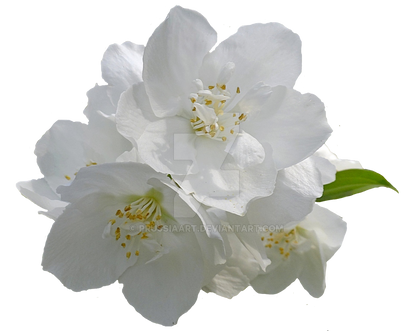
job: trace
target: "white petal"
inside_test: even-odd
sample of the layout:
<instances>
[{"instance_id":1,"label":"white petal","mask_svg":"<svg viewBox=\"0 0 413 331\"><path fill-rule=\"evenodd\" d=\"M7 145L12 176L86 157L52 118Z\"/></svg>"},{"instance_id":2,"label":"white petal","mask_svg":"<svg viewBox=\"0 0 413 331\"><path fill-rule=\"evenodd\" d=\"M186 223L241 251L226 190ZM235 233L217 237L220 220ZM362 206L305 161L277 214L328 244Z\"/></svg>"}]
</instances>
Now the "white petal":
<instances>
[{"instance_id":1,"label":"white petal","mask_svg":"<svg viewBox=\"0 0 413 331\"><path fill-rule=\"evenodd\" d=\"M159 119L154 114L150 106L148 98L146 94L145 87L143 83L134 85L123 93L119 101L116 116L116 122L119 133L129 140L137 148L137 142L148 124Z\"/></svg>"},{"instance_id":2,"label":"white petal","mask_svg":"<svg viewBox=\"0 0 413 331\"><path fill-rule=\"evenodd\" d=\"M200 78L206 86L210 85L215 86L221 68L227 63L232 61L235 65L235 70L227 86L228 90L235 91L237 87L240 87L241 93L245 93L257 83L261 81L271 86L281 85L292 87L301 72L301 42L298 36L283 26L277 23L271 23L267 24L257 24L241 27L237 33L225 40L212 52L206 56L200 72Z\"/></svg>"},{"instance_id":3,"label":"white petal","mask_svg":"<svg viewBox=\"0 0 413 331\"><path fill-rule=\"evenodd\" d=\"M330 135L332 131L327 122L323 103L315 95L307 94L303 95L296 91L282 86L273 88L273 92L269 100L253 118L246 120L243 124L243 129L261 142L266 142L270 143L273 149L273 155L277 170L290 166L303 160L314 153L317 149L323 145Z\"/></svg>"},{"instance_id":4,"label":"white petal","mask_svg":"<svg viewBox=\"0 0 413 331\"><path fill-rule=\"evenodd\" d=\"M242 169L248 168L257 164L262 163L265 157L265 151L262 145L253 137L247 133L242 131L237 136L230 148L229 152L232 156L236 164Z\"/></svg>"},{"instance_id":5,"label":"white petal","mask_svg":"<svg viewBox=\"0 0 413 331\"><path fill-rule=\"evenodd\" d=\"M90 89L87 93L88 100L88 104L84 111L84 113L89 119L95 116L96 112L100 111L107 115L114 114L116 111L117 104L122 91L119 90L112 86L100 86L96 84L94 88Z\"/></svg>"},{"instance_id":6,"label":"white petal","mask_svg":"<svg viewBox=\"0 0 413 331\"><path fill-rule=\"evenodd\" d=\"M80 170L72 184L69 186L60 186L57 192L61 194L62 200L74 203L80 201L86 196L92 194L105 194L113 196L130 197L131 195L138 196L142 196L153 187L148 182L151 178L164 179L165 175L157 173L147 165L136 163L123 162L119 163L108 163L91 167L85 167Z\"/></svg>"},{"instance_id":7,"label":"white petal","mask_svg":"<svg viewBox=\"0 0 413 331\"><path fill-rule=\"evenodd\" d=\"M322 157L320 157L315 154L314 155L310 157L315 161L316 166L321 176L321 178L323 185L324 185L328 184L334 181L336 176L336 168L331 162L326 159Z\"/></svg>"},{"instance_id":8,"label":"white petal","mask_svg":"<svg viewBox=\"0 0 413 331\"><path fill-rule=\"evenodd\" d=\"M299 263L301 262L299 258L293 254L291 254L288 259L284 261L280 264L276 268L265 274L260 275L251 281L251 285L256 292L266 294L275 294L281 292L297 279L302 269L302 265Z\"/></svg>"},{"instance_id":9,"label":"white petal","mask_svg":"<svg viewBox=\"0 0 413 331\"><path fill-rule=\"evenodd\" d=\"M79 122L63 121L57 121L42 137L36 144L35 153L37 157L38 164L40 169L51 188L55 191L58 186L63 185L69 185L74 177L76 172L81 168L86 166L84 159L85 150L84 147L88 145L84 138L87 136L87 125Z\"/></svg>"},{"instance_id":10,"label":"white petal","mask_svg":"<svg viewBox=\"0 0 413 331\"><path fill-rule=\"evenodd\" d=\"M164 22L156 29L150 38L145 50L144 59L143 77L151 105L156 115L162 117L168 115L174 115L181 110L184 104L189 106L188 101L189 93L194 89L193 81L198 78L198 71L204 57L216 42L216 34L204 17L197 12L181 8L177 6L171 10Z\"/></svg>"},{"instance_id":11,"label":"white petal","mask_svg":"<svg viewBox=\"0 0 413 331\"><path fill-rule=\"evenodd\" d=\"M268 225L283 225L298 223L307 215L311 212L316 198L322 194L323 188L319 173L312 159L308 159L296 165L282 170L278 172L274 192L271 196L266 197L254 200L250 205L246 216L251 224Z\"/></svg>"},{"instance_id":12,"label":"white petal","mask_svg":"<svg viewBox=\"0 0 413 331\"><path fill-rule=\"evenodd\" d=\"M59 185L69 185L75 177L77 172L82 168L88 165L94 164L98 164L115 161L118 156L127 150L131 149L130 143L117 132L115 123L109 119L97 113L88 125L81 123L62 120L55 123L53 125L36 144L35 152L39 167L52 190L56 190Z\"/></svg>"},{"instance_id":13,"label":"white petal","mask_svg":"<svg viewBox=\"0 0 413 331\"><path fill-rule=\"evenodd\" d=\"M120 45L115 44L110 45L104 54L101 64L102 68L102 77L108 84L117 88L123 91L125 90L134 84L142 81L142 69L143 65L142 60L144 50L144 46L134 44L131 42L126 42Z\"/></svg>"},{"instance_id":14,"label":"white petal","mask_svg":"<svg viewBox=\"0 0 413 331\"><path fill-rule=\"evenodd\" d=\"M222 222L215 214L208 211L197 201L191 196L186 194L172 181L161 180L163 184L173 190L170 192L178 193L178 195L174 194L172 199L164 199L162 205L180 224L189 225L195 227L195 234L201 247L205 258L210 264L212 268L215 265L225 263L227 255L231 254L230 248L225 243L223 238L219 232L219 226Z\"/></svg>"},{"instance_id":15,"label":"white petal","mask_svg":"<svg viewBox=\"0 0 413 331\"><path fill-rule=\"evenodd\" d=\"M121 205L120 201L108 195L88 195L66 208L62 215L54 222L46 243L42 263L44 270L51 272L67 287L75 291L97 288L113 283L125 270L137 261L134 255L128 260L125 255L125 249L119 244L115 243L114 238L102 239L102 233L110 218Z\"/></svg>"},{"instance_id":16,"label":"white petal","mask_svg":"<svg viewBox=\"0 0 413 331\"><path fill-rule=\"evenodd\" d=\"M260 82L255 85L249 90L245 93L244 93L242 98L231 111L232 113L236 112L237 113L245 113L249 116L261 109L263 105L267 102L270 97L272 93L271 87Z\"/></svg>"},{"instance_id":17,"label":"white petal","mask_svg":"<svg viewBox=\"0 0 413 331\"><path fill-rule=\"evenodd\" d=\"M303 267L302 271L298 277L302 285L307 291L311 295L316 298L320 297L324 293L325 287L326 261L322 251L321 246L316 235L310 234L314 247L303 254L301 257Z\"/></svg>"},{"instance_id":18,"label":"white petal","mask_svg":"<svg viewBox=\"0 0 413 331\"><path fill-rule=\"evenodd\" d=\"M46 180L42 177L43 178L34 178L32 179L19 181L14 184L16 189L20 194L20 195L44 210L48 210L53 209L57 207L64 207L68 204L66 202L60 201L60 196L55 193L50 187Z\"/></svg>"},{"instance_id":19,"label":"white petal","mask_svg":"<svg viewBox=\"0 0 413 331\"><path fill-rule=\"evenodd\" d=\"M195 142L196 136L190 124L190 120L176 116L174 117L169 117L153 122L149 123L146 127L144 132L139 139L137 143L138 150L143 161L151 166L157 171L169 174L186 174L190 172L196 158L197 151L195 147Z\"/></svg>"},{"instance_id":20,"label":"white petal","mask_svg":"<svg viewBox=\"0 0 413 331\"><path fill-rule=\"evenodd\" d=\"M240 216L228 213L227 215L229 224L234 230L234 238L228 235L233 252L231 256L228 260L227 264L239 267L250 279L254 278L260 271L265 270L270 263L270 261L267 257L264 246L261 241L259 233L259 226L261 224L253 219L248 218L249 212L244 216ZM248 264L242 261L249 259Z\"/></svg>"},{"instance_id":21,"label":"white petal","mask_svg":"<svg viewBox=\"0 0 413 331\"><path fill-rule=\"evenodd\" d=\"M202 203L208 206L215 207L239 215L245 214L248 207L248 203L253 199L271 195L273 191L275 183L276 172L272 158L270 149L264 146L266 156L263 162L245 169L238 168L232 156L219 149L212 150L207 148L199 148L203 145L198 144L198 155L197 159L200 173L192 175L174 177L182 188L188 193L193 193L195 198ZM205 146L214 146L216 142L209 139L200 139Z\"/></svg>"},{"instance_id":22,"label":"white petal","mask_svg":"<svg viewBox=\"0 0 413 331\"><path fill-rule=\"evenodd\" d=\"M152 262L145 264L138 260L137 264L126 270L124 274L119 278L119 282L124 284L123 293L130 304L142 315L153 322L170 326L176 324L179 317L188 310L195 303L198 294L202 285L203 275L203 266L202 255L193 233L188 232L175 234L171 233L165 233L163 245L169 248L169 253Z\"/></svg>"},{"instance_id":23,"label":"white petal","mask_svg":"<svg viewBox=\"0 0 413 331\"><path fill-rule=\"evenodd\" d=\"M202 289L207 292L213 292L218 295L230 299L237 295L242 291L249 286L250 279L244 275L240 268L233 266L228 266L226 265L211 281L207 286Z\"/></svg>"},{"instance_id":24,"label":"white petal","mask_svg":"<svg viewBox=\"0 0 413 331\"><path fill-rule=\"evenodd\" d=\"M300 227L310 230L315 232L322 248L327 262L341 246L347 229L347 226L340 216L339 216L325 208L315 205L312 213L307 216L305 220L300 223Z\"/></svg>"}]
</instances>

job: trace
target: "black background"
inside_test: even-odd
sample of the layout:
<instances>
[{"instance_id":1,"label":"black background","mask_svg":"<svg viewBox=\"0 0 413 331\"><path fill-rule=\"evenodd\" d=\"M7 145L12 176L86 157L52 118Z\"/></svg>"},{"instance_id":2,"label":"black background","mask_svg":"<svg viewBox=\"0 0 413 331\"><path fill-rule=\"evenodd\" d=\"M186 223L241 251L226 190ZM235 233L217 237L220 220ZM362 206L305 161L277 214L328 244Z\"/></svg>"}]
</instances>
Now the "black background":
<instances>
[{"instance_id":1,"label":"black background","mask_svg":"<svg viewBox=\"0 0 413 331\"><path fill-rule=\"evenodd\" d=\"M376 22L346 8L340 10L343 15L337 16L338 10L313 7L280 8L272 9L257 5L243 8L239 3L207 4L195 5L208 16L223 38L235 30L237 25L256 20L280 20L301 34L304 41L304 72L296 88L316 92L327 104L329 121L336 131L329 144L339 155L361 159L365 167L379 170L401 189L401 175L406 169L407 154L401 149L399 127L400 110L388 89L390 84L380 73L387 71L385 48L375 31ZM180 327L195 328L202 325L208 328L239 328L249 319L257 327L276 327L286 324L294 329L301 322L321 330L344 326L359 317L363 324L374 318L389 318L386 311L402 277L397 277L403 270L398 262L405 218L400 211L402 198L388 191L380 190L362 196L328 205L349 221L350 229L344 247L329 264L327 293L320 301L314 301L296 284L277 298L265 298L248 291L230 303L211 296L201 295L199 302L189 314L181 319ZM23 81L16 89L22 88L16 99L17 109L13 114L18 125L20 138L13 141L13 163L21 167L11 166L13 173L12 181L38 176L31 150L36 139L58 117L82 118L81 111L85 103L85 92L99 77L99 57L108 43L128 38L143 42L159 19L163 17L171 3L164 7L158 3L139 8L118 3L112 8L103 8L97 5L90 13L83 8L56 9L53 16L45 15L22 22L26 32L23 44L15 46L28 56L18 70ZM37 311L40 324L56 316L62 325L89 327L106 326L108 322L115 322L118 327L152 327L133 312L121 298L117 284L104 290L76 295L66 290L53 277L42 272L39 265L41 248L49 226L48 220L35 216L35 208L13 192L20 218L17 222L31 225L13 244L12 255L16 263L15 270L25 278L23 285L16 284L14 297L19 299L16 308Z\"/></svg>"}]
</instances>

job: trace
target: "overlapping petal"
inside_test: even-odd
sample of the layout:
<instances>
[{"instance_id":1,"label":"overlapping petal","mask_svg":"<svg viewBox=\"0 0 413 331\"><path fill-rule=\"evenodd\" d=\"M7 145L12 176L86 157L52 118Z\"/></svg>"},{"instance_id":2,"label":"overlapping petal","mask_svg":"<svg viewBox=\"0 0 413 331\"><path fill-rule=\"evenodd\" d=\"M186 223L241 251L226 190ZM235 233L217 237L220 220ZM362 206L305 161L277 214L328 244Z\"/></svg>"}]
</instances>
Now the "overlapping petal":
<instances>
[{"instance_id":1,"label":"overlapping petal","mask_svg":"<svg viewBox=\"0 0 413 331\"><path fill-rule=\"evenodd\" d=\"M299 162L310 156L323 145L330 135L332 131L327 122L323 103L315 96L310 94L302 94L292 89L283 86L273 87L273 92L267 103L262 107L260 111L252 115L250 120L245 121L241 126L243 130L249 133L261 142L267 142L272 146L274 159L277 169L283 169Z\"/></svg>"},{"instance_id":2,"label":"overlapping petal","mask_svg":"<svg viewBox=\"0 0 413 331\"><path fill-rule=\"evenodd\" d=\"M143 76L150 102L156 115L161 117L175 115L189 102L188 98L193 89L193 82L197 77L200 66L204 57L216 42L216 33L203 16L194 11L177 6L171 10L164 22L160 24L149 39L144 53Z\"/></svg>"},{"instance_id":3,"label":"overlapping petal","mask_svg":"<svg viewBox=\"0 0 413 331\"><path fill-rule=\"evenodd\" d=\"M232 77L227 86L234 91L238 86L242 93L246 93L257 83L262 81L271 86L283 85L292 88L301 71L301 41L297 35L282 25L277 23L270 23L266 24L255 24L241 27L238 32L222 42L216 49L205 57L200 73L200 78L208 85L214 85L220 70L227 62L233 62L236 66Z\"/></svg>"}]
</instances>

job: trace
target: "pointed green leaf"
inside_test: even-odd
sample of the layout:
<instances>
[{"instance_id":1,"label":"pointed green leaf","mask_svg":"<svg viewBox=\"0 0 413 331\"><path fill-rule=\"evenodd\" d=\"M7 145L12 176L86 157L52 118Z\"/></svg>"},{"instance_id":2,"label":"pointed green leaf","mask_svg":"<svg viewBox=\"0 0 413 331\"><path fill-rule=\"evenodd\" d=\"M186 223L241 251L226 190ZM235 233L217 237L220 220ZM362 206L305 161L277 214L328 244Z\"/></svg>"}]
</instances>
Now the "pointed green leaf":
<instances>
[{"instance_id":1,"label":"pointed green leaf","mask_svg":"<svg viewBox=\"0 0 413 331\"><path fill-rule=\"evenodd\" d=\"M396 188L389 183L383 176L373 171L365 169L348 169L336 172L336 180L330 184L324 185L324 191L322 196L315 201L319 202L342 198L366 191L367 190L378 187L386 187L398 192Z\"/></svg>"}]
</instances>

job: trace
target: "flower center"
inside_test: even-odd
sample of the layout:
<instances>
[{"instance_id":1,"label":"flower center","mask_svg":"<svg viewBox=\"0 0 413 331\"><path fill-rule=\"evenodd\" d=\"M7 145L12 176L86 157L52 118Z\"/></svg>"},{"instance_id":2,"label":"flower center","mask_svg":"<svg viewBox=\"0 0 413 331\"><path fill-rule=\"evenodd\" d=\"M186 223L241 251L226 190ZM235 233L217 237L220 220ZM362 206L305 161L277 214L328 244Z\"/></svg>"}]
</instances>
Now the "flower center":
<instances>
[{"instance_id":1,"label":"flower center","mask_svg":"<svg viewBox=\"0 0 413 331\"><path fill-rule=\"evenodd\" d=\"M148 196L144 196L125 206L122 210L118 209L115 214L113 219L110 219L104 230L103 237L107 238L111 237L120 242L121 246L126 249L126 258L129 259L132 254L139 255L139 248L143 240L147 240L156 239L157 234L156 230L160 230L163 226L161 205L154 197Z\"/></svg>"},{"instance_id":2,"label":"flower center","mask_svg":"<svg viewBox=\"0 0 413 331\"><path fill-rule=\"evenodd\" d=\"M235 138L239 131L239 124L246 119L247 115L243 113L226 112L226 106L232 101L231 94L227 89L226 84L231 77L235 66L232 62L228 62L221 71L216 84L205 88L202 81L199 79L195 80L194 82L198 89L198 93L191 93L189 98L193 104L192 115L190 121L195 133L200 136L206 136L212 139L217 140L227 141L227 139ZM235 93L241 93L238 86Z\"/></svg>"},{"instance_id":3,"label":"flower center","mask_svg":"<svg viewBox=\"0 0 413 331\"><path fill-rule=\"evenodd\" d=\"M288 232L263 232L261 239L264 245L268 249L275 250L279 256L285 260L290 256L290 252L298 248L302 243L307 240L298 234L297 228L294 228Z\"/></svg>"}]
</instances>

